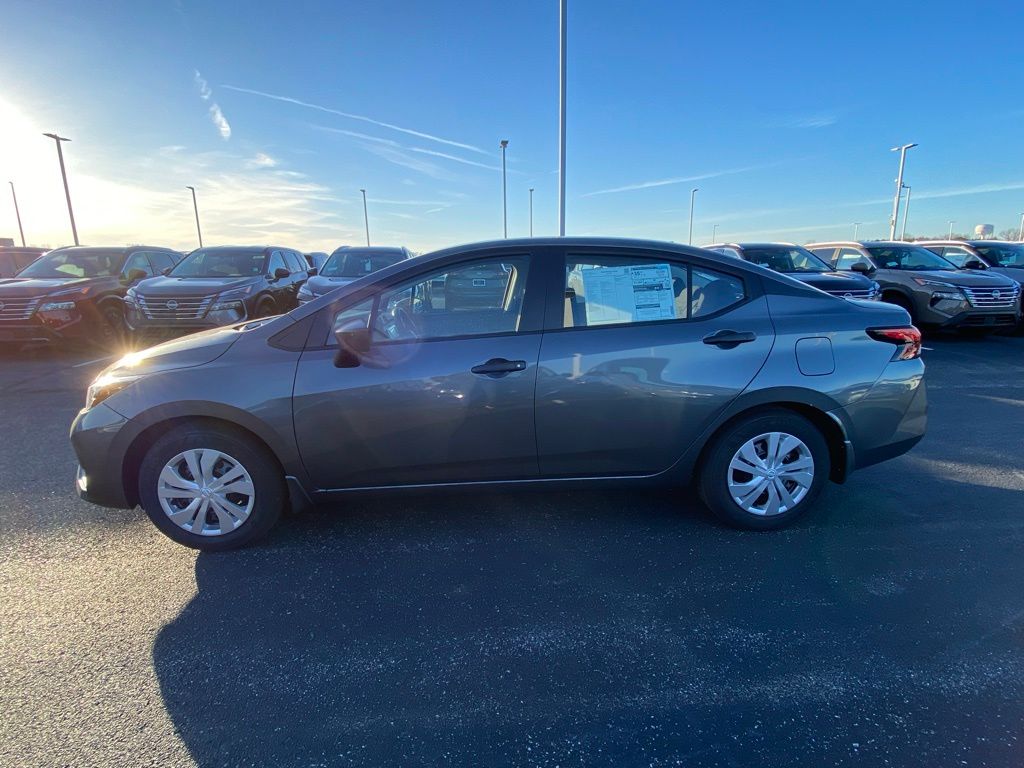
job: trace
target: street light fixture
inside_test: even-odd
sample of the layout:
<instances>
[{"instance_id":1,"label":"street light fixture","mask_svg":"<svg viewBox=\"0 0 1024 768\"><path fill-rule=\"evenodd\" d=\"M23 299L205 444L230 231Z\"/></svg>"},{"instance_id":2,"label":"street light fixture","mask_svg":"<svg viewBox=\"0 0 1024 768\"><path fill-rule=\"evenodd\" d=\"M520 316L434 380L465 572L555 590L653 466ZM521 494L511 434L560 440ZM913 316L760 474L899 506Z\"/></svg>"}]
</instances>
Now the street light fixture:
<instances>
[{"instance_id":1,"label":"street light fixture","mask_svg":"<svg viewBox=\"0 0 1024 768\"><path fill-rule=\"evenodd\" d=\"M533 225L533 198L534 188L529 188L529 236L532 238L534 234Z\"/></svg>"},{"instance_id":2,"label":"street light fixture","mask_svg":"<svg viewBox=\"0 0 1024 768\"><path fill-rule=\"evenodd\" d=\"M952 239L953 227L955 223L955 221L953 220L949 220L948 223L949 224L948 239Z\"/></svg>"},{"instance_id":3,"label":"street light fixture","mask_svg":"<svg viewBox=\"0 0 1024 768\"><path fill-rule=\"evenodd\" d=\"M853 240L856 241L858 237L859 226L861 225L861 222L853 222L853 228L854 226L853 235Z\"/></svg>"},{"instance_id":4,"label":"street light fixture","mask_svg":"<svg viewBox=\"0 0 1024 768\"><path fill-rule=\"evenodd\" d=\"M366 193L365 189L361 188L360 191L362 195L364 210L364 220L366 235L366 241L367 247L370 247L370 237L368 221L368 214Z\"/></svg>"},{"instance_id":5,"label":"street light fixture","mask_svg":"<svg viewBox=\"0 0 1024 768\"><path fill-rule=\"evenodd\" d=\"M717 242L716 238L717 236L717 230L719 225L714 223L713 227L713 231L711 241L713 243Z\"/></svg>"},{"instance_id":6,"label":"street light fixture","mask_svg":"<svg viewBox=\"0 0 1024 768\"><path fill-rule=\"evenodd\" d=\"M197 232L199 245L201 249L203 246L200 223L198 212L195 187L187 185L185 188L190 190L192 195Z\"/></svg>"},{"instance_id":7,"label":"street light fixture","mask_svg":"<svg viewBox=\"0 0 1024 768\"><path fill-rule=\"evenodd\" d=\"M1024 213L1021 213L1021 223L1019 233L1019 242L1024 242Z\"/></svg>"},{"instance_id":8,"label":"street light fixture","mask_svg":"<svg viewBox=\"0 0 1024 768\"><path fill-rule=\"evenodd\" d=\"M694 209L695 195L699 188L692 188L690 196L689 223L688 244L692 246L693 217L694 215Z\"/></svg>"},{"instance_id":9,"label":"street light fixture","mask_svg":"<svg viewBox=\"0 0 1024 768\"><path fill-rule=\"evenodd\" d=\"M73 235L73 239L76 246L80 245L75 223L65 167L62 150L61 143L71 140L53 133L43 133L44 136L54 139L56 143L59 162L65 193L68 211Z\"/></svg>"},{"instance_id":10,"label":"street light fixture","mask_svg":"<svg viewBox=\"0 0 1024 768\"><path fill-rule=\"evenodd\" d=\"M18 225L21 242L23 248L26 244L22 226L22 222L20 216L20 212L14 186L13 181L9 181Z\"/></svg>"},{"instance_id":11,"label":"street light fixture","mask_svg":"<svg viewBox=\"0 0 1024 768\"><path fill-rule=\"evenodd\" d=\"M907 191L906 204L905 204L903 220L900 239L902 241L906 241L906 231L911 199L911 192L912 190L910 185L904 185L904 187Z\"/></svg>"},{"instance_id":12,"label":"street light fixture","mask_svg":"<svg viewBox=\"0 0 1024 768\"><path fill-rule=\"evenodd\" d=\"M503 210L503 235L506 240L508 236L507 227L507 197L506 174L506 149L509 143L509 140L501 140L500 145L502 156L502 188Z\"/></svg>"},{"instance_id":13,"label":"street light fixture","mask_svg":"<svg viewBox=\"0 0 1024 768\"><path fill-rule=\"evenodd\" d=\"M918 146L915 142L892 148L891 151L900 151L900 160L893 205L893 209L890 221L890 227L889 240L895 240L896 227L898 222L900 201L903 185L903 178L905 163L906 153L908 149Z\"/></svg>"}]
</instances>

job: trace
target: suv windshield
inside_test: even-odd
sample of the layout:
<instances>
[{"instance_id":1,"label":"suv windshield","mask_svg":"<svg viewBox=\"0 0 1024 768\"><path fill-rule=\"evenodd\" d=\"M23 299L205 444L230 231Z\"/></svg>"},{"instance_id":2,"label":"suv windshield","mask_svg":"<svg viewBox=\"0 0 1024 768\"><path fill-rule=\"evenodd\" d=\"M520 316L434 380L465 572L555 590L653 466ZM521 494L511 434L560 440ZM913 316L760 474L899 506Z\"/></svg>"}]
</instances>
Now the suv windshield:
<instances>
[{"instance_id":1,"label":"suv windshield","mask_svg":"<svg viewBox=\"0 0 1024 768\"><path fill-rule=\"evenodd\" d=\"M786 246L782 247L762 247L744 248L743 253L744 259L749 262L763 266L780 273L814 273L831 272L832 268L812 253L803 248L795 246Z\"/></svg>"},{"instance_id":2,"label":"suv windshield","mask_svg":"<svg viewBox=\"0 0 1024 768\"><path fill-rule=\"evenodd\" d=\"M80 278L109 277L119 274L125 260L125 254L122 250L69 249L57 250L36 260L17 275L22 278Z\"/></svg>"},{"instance_id":3,"label":"suv windshield","mask_svg":"<svg viewBox=\"0 0 1024 768\"><path fill-rule=\"evenodd\" d=\"M957 267L947 260L922 247L914 246L890 246L867 246L866 248L880 269L888 269L918 271L926 270L939 271L956 271Z\"/></svg>"},{"instance_id":4,"label":"suv windshield","mask_svg":"<svg viewBox=\"0 0 1024 768\"><path fill-rule=\"evenodd\" d=\"M1024 267L1024 245L1004 244L980 245L974 245L975 250L991 264L1003 267Z\"/></svg>"},{"instance_id":5,"label":"suv windshield","mask_svg":"<svg viewBox=\"0 0 1024 768\"><path fill-rule=\"evenodd\" d=\"M404 254L398 251L387 253L359 251L349 251L334 253L324 265L319 274L326 277L342 277L357 278L392 265L403 260Z\"/></svg>"},{"instance_id":6,"label":"suv windshield","mask_svg":"<svg viewBox=\"0 0 1024 768\"><path fill-rule=\"evenodd\" d=\"M170 272L169 276L187 278L238 277L248 277L262 275L267 258L266 253L260 249L217 249L201 249L192 252Z\"/></svg>"}]
</instances>

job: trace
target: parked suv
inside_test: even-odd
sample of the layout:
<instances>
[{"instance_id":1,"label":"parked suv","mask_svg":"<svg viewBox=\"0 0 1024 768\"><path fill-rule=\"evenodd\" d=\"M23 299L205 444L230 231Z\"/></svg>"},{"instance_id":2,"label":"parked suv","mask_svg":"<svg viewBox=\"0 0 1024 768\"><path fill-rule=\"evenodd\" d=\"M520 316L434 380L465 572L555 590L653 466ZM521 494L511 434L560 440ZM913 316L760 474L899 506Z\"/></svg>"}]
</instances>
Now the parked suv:
<instances>
[{"instance_id":1,"label":"parked suv","mask_svg":"<svg viewBox=\"0 0 1024 768\"><path fill-rule=\"evenodd\" d=\"M962 269L990 270L995 273L1004 275L1024 285L1024 243L988 240L972 240L970 241L928 241L915 243L933 251Z\"/></svg>"},{"instance_id":2,"label":"parked suv","mask_svg":"<svg viewBox=\"0 0 1024 768\"><path fill-rule=\"evenodd\" d=\"M47 249L27 247L0 246L0 278L7 278L15 276L18 272L26 267L44 253Z\"/></svg>"},{"instance_id":3,"label":"parked suv","mask_svg":"<svg viewBox=\"0 0 1024 768\"><path fill-rule=\"evenodd\" d=\"M323 265L298 294L299 303L305 303L376 271L411 258L411 252L406 247L364 247L342 246L335 250Z\"/></svg>"},{"instance_id":4,"label":"parked suv","mask_svg":"<svg viewBox=\"0 0 1024 768\"><path fill-rule=\"evenodd\" d=\"M848 299L877 300L880 296L879 284L860 273L835 271L831 266L803 247L787 243L720 243L703 246L707 249L763 266L777 272L787 275L832 295Z\"/></svg>"},{"instance_id":5,"label":"parked suv","mask_svg":"<svg viewBox=\"0 0 1024 768\"><path fill-rule=\"evenodd\" d=\"M86 342L114 346L123 339L125 326L123 297L133 284L174 266L182 257L182 253L165 248L138 245L126 247L69 247L55 249L37 259L11 279L0 280L0 342Z\"/></svg>"},{"instance_id":6,"label":"parked suv","mask_svg":"<svg viewBox=\"0 0 1024 768\"><path fill-rule=\"evenodd\" d=\"M967 330L988 330L1016 325L1020 310L1020 285L1005 276L958 269L956 265L921 246L912 243L879 241L851 242L811 243L807 248L840 271L859 271L869 275L881 286L882 300L899 305L908 311L915 323Z\"/></svg>"},{"instance_id":7,"label":"parked suv","mask_svg":"<svg viewBox=\"0 0 1024 768\"><path fill-rule=\"evenodd\" d=\"M285 508L338 500L370 490L470 488L696 486L680 499L701 498L730 524L756 529L781 528L807 510L827 480L842 482L850 471L903 454L921 439L927 422L920 335L903 309L883 302L844 301L755 265L696 248L661 242L588 238L530 238L453 248L386 267L284 315L208 331L137 353L104 370L91 386L70 436L80 463L76 485L82 498L111 507L141 505L158 528L177 542L206 550L243 545L268 531ZM493 274L504 290L465 297L462 275Z\"/></svg>"},{"instance_id":8,"label":"parked suv","mask_svg":"<svg viewBox=\"0 0 1024 768\"><path fill-rule=\"evenodd\" d=\"M203 248L192 252L164 276L144 281L127 293L126 300L128 325L137 333L152 331L194 331L287 312L296 306L296 295L312 271L301 252L277 246L224 246Z\"/></svg>"}]
</instances>

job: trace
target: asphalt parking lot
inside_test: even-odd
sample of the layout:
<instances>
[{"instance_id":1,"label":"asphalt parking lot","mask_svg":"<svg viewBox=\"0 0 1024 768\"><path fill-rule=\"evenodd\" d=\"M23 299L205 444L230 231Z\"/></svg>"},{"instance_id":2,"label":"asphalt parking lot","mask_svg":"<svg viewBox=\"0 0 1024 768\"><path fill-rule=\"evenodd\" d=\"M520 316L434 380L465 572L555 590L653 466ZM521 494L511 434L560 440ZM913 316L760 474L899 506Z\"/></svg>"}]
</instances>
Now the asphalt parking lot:
<instances>
[{"instance_id":1,"label":"asphalt parking lot","mask_svg":"<svg viewBox=\"0 0 1024 768\"><path fill-rule=\"evenodd\" d=\"M1007 766L1024 764L1024 468L1024 338L964 339L944 336L927 340L930 434L911 454L854 475L845 487L829 486L815 511L790 530L767 534L732 531L714 524L686 493L541 493L364 499L337 510L288 519L259 547L223 554L197 554L165 540L139 511L102 510L79 501L72 491L74 459L66 434L89 379L104 365L85 356L1 352L0 368L0 765L436 765Z\"/></svg>"}]
</instances>

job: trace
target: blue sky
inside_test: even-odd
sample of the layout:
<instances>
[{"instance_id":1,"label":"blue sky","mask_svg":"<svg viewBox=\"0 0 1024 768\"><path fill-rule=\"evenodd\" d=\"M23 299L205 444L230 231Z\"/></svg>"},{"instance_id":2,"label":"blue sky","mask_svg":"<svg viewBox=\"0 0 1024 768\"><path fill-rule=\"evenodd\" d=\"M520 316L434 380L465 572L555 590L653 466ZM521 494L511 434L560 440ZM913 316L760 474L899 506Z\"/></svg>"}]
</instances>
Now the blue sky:
<instances>
[{"instance_id":1,"label":"blue sky","mask_svg":"<svg viewBox=\"0 0 1024 768\"><path fill-rule=\"evenodd\" d=\"M528 233L528 187L535 187L535 233L552 234L556 227L557 151L557 1L481 2L255 2L75 3L6 1L0 63L0 181L15 180L28 240L54 246L70 239L53 144L38 132L57 131L74 139L65 149L82 242L151 242L194 246L191 202L184 184L196 185L206 242L274 242L306 249L325 249L362 240L361 186L368 190L372 240L422 250L501 235L500 139L508 138L509 235ZM898 157L888 148L912 141L905 181L914 187L908 233L932 234L991 222L999 230L1016 226L1024 209L1024 57L1017 4L1002 3L729 3L569 0L568 233L686 239L689 189L698 186L694 242L708 242L715 223L721 239L807 240L848 237L856 220L863 236L885 236ZM12 207L6 189L0 200L0 235L17 236Z\"/></svg>"}]
</instances>

